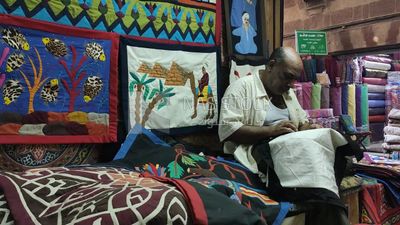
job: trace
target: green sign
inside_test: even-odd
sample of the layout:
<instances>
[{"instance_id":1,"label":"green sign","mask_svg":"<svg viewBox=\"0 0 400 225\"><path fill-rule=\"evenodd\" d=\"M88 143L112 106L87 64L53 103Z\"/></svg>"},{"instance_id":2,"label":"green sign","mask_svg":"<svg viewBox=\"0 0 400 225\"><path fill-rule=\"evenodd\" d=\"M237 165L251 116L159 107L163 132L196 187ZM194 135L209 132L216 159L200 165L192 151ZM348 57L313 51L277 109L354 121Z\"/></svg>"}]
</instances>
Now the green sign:
<instances>
[{"instance_id":1,"label":"green sign","mask_svg":"<svg viewBox=\"0 0 400 225\"><path fill-rule=\"evenodd\" d=\"M296 50L299 54L316 55L326 55L328 54L326 32L307 30L296 30L295 34L296 46Z\"/></svg>"}]
</instances>

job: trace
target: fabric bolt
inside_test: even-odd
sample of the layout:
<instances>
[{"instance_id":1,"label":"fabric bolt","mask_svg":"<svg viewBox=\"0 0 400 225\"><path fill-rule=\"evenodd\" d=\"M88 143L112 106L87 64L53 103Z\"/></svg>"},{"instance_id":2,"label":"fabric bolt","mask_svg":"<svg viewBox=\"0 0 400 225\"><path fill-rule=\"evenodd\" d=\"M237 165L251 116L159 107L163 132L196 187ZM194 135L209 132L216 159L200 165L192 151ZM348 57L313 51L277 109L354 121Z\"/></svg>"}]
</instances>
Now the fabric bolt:
<instances>
[{"instance_id":1,"label":"fabric bolt","mask_svg":"<svg viewBox=\"0 0 400 225\"><path fill-rule=\"evenodd\" d=\"M43 129L43 133L46 135L69 135L69 133L66 128L64 122L54 122L47 124Z\"/></svg>"},{"instance_id":2,"label":"fabric bolt","mask_svg":"<svg viewBox=\"0 0 400 225\"><path fill-rule=\"evenodd\" d=\"M316 73L323 73L321 72L326 71L325 62L326 61L322 58L317 58L316 61Z\"/></svg>"},{"instance_id":3,"label":"fabric bolt","mask_svg":"<svg viewBox=\"0 0 400 225\"><path fill-rule=\"evenodd\" d=\"M19 130L19 134L22 135L44 135L43 128L47 125L45 124L24 124Z\"/></svg>"},{"instance_id":4,"label":"fabric bolt","mask_svg":"<svg viewBox=\"0 0 400 225\"><path fill-rule=\"evenodd\" d=\"M333 86L337 86L340 85L339 80L340 79L337 79L339 73L338 72L338 64L336 59L331 56L327 56L326 58L325 56L325 61L326 73L329 75L330 81Z\"/></svg>"},{"instance_id":5,"label":"fabric bolt","mask_svg":"<svg viewBox=\"0 0 400 225\"><path fill-rule=\"evenodd\" d=\"M382 78L386 78L388 73L389 72L384 70L380 70L368 69L366 68L364 73L365 77L369 77Z\"/></svg>"},{"instance_id":6,"label":"fabric bolt","mask_svg":"<svg viewBox=\"0 0 400 225\"><path fill-rule=\"evenodd\" d=\"M313 86L312 82L304 82L300 84L302 84L303 96L303 109L312 109L312 92Z\"/></svg>"},{"instance_id":7,"label":"fabric bolt","mask_svg":"<svg viewBox=\"0 0 400 225\"><path fill-rule=\"evenodd\" d=\"M348 114L348 100L349 96L348 91L348 86L347 84L343 84L342 87L342 99L341 97L342 105L342 114Z\"/></svg>"},{"instance_id":8,"label":"fabric bolt","mask_svg":"<svg viewBox=\"0 0 400 225\"><path fill-rule=\"evenodd\" d=\"M362 79L363 83L369 84L380 85L386 85L388 80L383 78L379 78L367 77L363 77Z\"/></svg>"},{"instance_id":9,"label":"fabric bolt","mask_svg":"<svg viewBox=\"0 0 400 225\"><path fill-rule=\"evenodd\" d=\"M357 84L355 88L356 88L355 102L356 104L356 127L361 127L362 125L362 104L361 99L362 85Z\"/></svg>"},{"instance_id":10,"label":"fabric bolt","mask_svg":"<svg viewBox=\"0 0 400 225\"><path fill-rule=\"evenodd\" d=\"M310 60L311 66L311 80L312 82L316 82L317 81L316 77L317 69L317 61L316 59L312 59Z\"/></svg>"},{"instance_id":11,"label":"fabric bolt","mask_svg":"<svg viewBox=\"0 0 400 225\"><path fill-rule=\"evenodd\" d=\"M393 119L400 119L400 109L393 108L389 113L388 116L388 118Z\"/></svg>"},{"instance_id":12,"label":"fabric bolt","mask_svg":"<svg viewBox=\"0 0 400 225\"><path fill-rule=\"evenodd\" d=\"M386 71L390 70L391 66L390 64L386 63L377 62L367 61L369 60L364 60L364 64L365 68L371 69L382 70Z\"/></svg>"},{"instance_id":13,"label":"fabric bolt","mask_svg":"<svg viewBox=\"0 0 400 225\"><path fill-rule=\"evenodd\" d=\"M389 58L382 57L369 55L368 56L364 56L363 59L371 62L374 62L389 63L389 64L393 61Z\"/></svg>"},{"instance_id":14,"label":"fabric bolt","mask_svg":"<svg viewBox=\"0 0 400 225\"><path fill-rule=\"evenodd\" d=\"M353 77L353 71L352 60L350 59L348 59L346 63L346 68L345 79L346 83L352 83L354 82Z\"/></svg>"},{"instance_id":15,"label":"fabric bolt","mask_svg":"<svg viewBox=\"0 0 400 225\"><path fill-rule=\"evenodd\" d=\"M368 93L368 100L385 100L385 93Z\"/></svg>"},{"instance_id":16,"label":"fabric bolt","mask_svg":"<svg viewBox=\"0 0 400 225\"><path fill-rule=\"evenodd\" d=\"M360 61L358 57L356 57L352 59L351 64L352 74L353 82L356 83L362 83L362 67L360 65Z\"/></svg>"},{"instance_id":17,"label":"fabric bolt","mask_svg":"<svg viewBox=\"0 0 400 225\"><path fill-rule=\"evenodd\" d=\"M339 71L338 69L339 75L337 76L341 78L340 79L338 78L340 80L339 83L341 84L345 83L346 75L346 69L347 65L344 60L340 60L338 64Z\"/></svg>"},{"instance_id":18,"label":"fabric bolt","mask_svg":"<svg viewBox=\"0 0 400 225\"><path fill-rule=\"evenodd\" d=\"M400 80L400 71L389 71L387 75L387 83L395 82L399 82Z\"/></svg>"},{"instance_id":19,"label":"fabric bolt","mask_svg":"<svg viewBox=\"0 0 400 225\"><path fill-rule=\"evenodd\" d=\"M368 92L371 93L384 93L385 91L385 85L379 85L367 84L368 88Z\"/></svg>"},{"instance_id":20,"label":"fabric bolt","mask_svg":"<svg viewBox=\"0 0 400 225\"><path fill-rule=\"evenodd\" d=\"M294 91L295 89L296 96L298 100L300 105L304 108L303 93L302 84L300 83L295 83L294 86L295 86Z\"/></svg>"},{"instance_id":21,"label":"fabric bolt","mask_svg":"<svg viewBox=\"0 0 400 225\"><path fill-rule=\"evenodd\" d=\"M370 108L368 109L369 115L385 115L385 108L383 107L381 108Z\"/></svg>"},{"instance_id":22,"label":"fabric bolt","mask_svg":"<svg viewBox=\"0 0 400 225\"><path fill-rule=\"evenodd\" d=\"M368 104L369 108L381 108L385 107L385 101L383 100L368 100Z\"/></svg>"},{"instance_id":23,"label":"fabric bolt","mask_svg":"<svg viewBox=\"0 0 400 225\"><path fill-rule=\"evenodd\" d=\"M333 113L333 109L331 108L324 108L326 109L305 110L306 113L308 118L329 118L334 116Z\"/></svg>"},{"instance_id":24,"label":"fabric bolt","mask_svg":"<svg viewBox=\"0 0 400 225\"><path fill-rule=\"evenodd\" d=\"M303 81L312 81L312 67L311 63L309 59L305 59L307 60L303 60L303 66L305 74L305 80Z\"/></svg>"},{"instance_id":25,"label":"fabric bolt","mask_svg":"<svg viewBox=\"0 0 400 225\"><path fill-rule=\"evenodd\" d=\"M351 116L354 126L356 123L356 91L355 84L351 84L349 85L348 86L348 112L347 114Z\"/></svg>"},{"instance_id":26,"label":"fabric bolt","mask_svg":"<svg viewBox=\"0 0 400 225\"><path fill-rule=\"evenodd\" d=\"M321 109L325 109L330 107L330 88L326 86L322 86L321 89L321 100L320 107Z\"/></svg>"},{"instance_id":27,"label":"fabric bolt","mask_svg":"<svg viewBox=\"0 0 400 225\"><path fill-rule=\"evenodd\" d=\"M393 144L383 143L382 146L385 150L391 150L400 151L400 144Z\"/></svg>"},{"instance_id":28,"label":"fabric bolt","mask_svg":"<svg viewBox=\"0 0 400 225\"><path fill-rule=\"evenodd\" d=\"M333 112L334 116L338 116L342 114L342 91L341 87L332 87L334 86L330 87L330 106L333 110Z\"/></svg>"},{"instance_id":29,"label":"fabric bolt","mask_svg":"<svg viewBox=\"0 0 400 225\"><path fill-rule=\"evenodd\" d=\"M383 135L382 135L385 124L381 122L372 122L368 124L371 132L371 142L374 142L383 140Z\"/></svg>"},{"instance_id":30,"label":"fabric bolt","mask_svg":"<svg viewBox=\"0 0 400 225\"><path fill-rule=\"evenodd\" d=\"M368 126L368 108L369 110L368 103L368 89L367 85L362 84L361 97L361 103L362 121L362 126L365 128L369 127Z\"/></svg>"},{"instance_id":31,"label":"fabric bolt","mask_svg":"<svg viewBox=\"0 0 400 225\"><path fill-rule=\"evenodd\" d=\"M400 136L400 127L396 127L391 125L387 126L385 126L383 130L384 133L390 135L395 135Z\"/></svg>"},{"instance_id":32,"label":"fabric bolt","mask_svg":"<svg viewBox=\"0 0 400 225\"><path fill-rule=\"evenodd\" d=\"M387 143L395 143L400 144L400 135L393 135L388 134L384 135L384 141Z\"/></svg>"},{"instance_id":33,"label":"fabric bolt","mask_svg":"<svg viewBox=\"0 0 400 225\"><path fill-rule=\"evenodd\" d=\"M321 85L317 83L312 85L312 109L320 109L321 107Z\"/></svg>"},{"instance_id":34,"label":"fabric bolt","mask_svg":"<svg viewBox=\"0 0 400 225\"><path fill-rule=\"evenodd\" d=\"M369 121L373 123L378 122L385 122L385 115L370 115L369 117Z\"/></svg>"}]
</instances>

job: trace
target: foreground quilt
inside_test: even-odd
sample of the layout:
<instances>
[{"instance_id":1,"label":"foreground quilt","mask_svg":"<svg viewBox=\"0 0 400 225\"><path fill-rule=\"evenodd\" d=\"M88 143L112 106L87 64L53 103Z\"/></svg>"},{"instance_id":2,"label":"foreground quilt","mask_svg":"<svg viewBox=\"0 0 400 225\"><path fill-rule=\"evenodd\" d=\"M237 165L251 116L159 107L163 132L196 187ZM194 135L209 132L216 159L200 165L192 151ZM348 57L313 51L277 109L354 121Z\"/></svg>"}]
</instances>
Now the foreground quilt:
<instances>
[{"instance_id":1,"label":"foreground quilt","mask_svg":"<svg viewBox=\"0 0 400 225\"><path fill-rule=\"evenodd\" d=\"M91 31L72 28L16 17L0 14L0 30L1 34L0 49L0 85L1 89L0 112L0 143L83 143L108 142L116 140L117 102L117 60L118 38L116 34Z\"/></svg>"},{"instance_id":2,"label":"foreground quilt","mask_svg":"<svg viewBox=\"0 0 400 225\"><path fill-rule=\"evenodd\" d=\"M129 1L117 0L85 0L65 1L61 0L43 1L4 0L0 2L0 13L9 14L38 19L50 22L102 31L113 32L139 37L160 39L199 44L200 45L219 45L221 26L221 1L212 0L208 1L185 0L165 1L159 0L147 1L127 0Z\"/></svg>"},{"instance_id":3,"label":"foreground quilt","mask_svg":"<svg viewBox=\"0 0 400 225\"><path fill-rule=\"evenodd\" d=\"M218 71L218 55L217 48L194 47L170 45L164 45L138 41L122 38L120 51L121 63L121 80L125 118L129 130L136 125L140 125L149 129L160 129L173 131L179 128L186 128L216 124L218 115L218 81L217 77Z\"/></svg>"},{"instance_id":4,"label":"foreground quilt","mask_svg":"<svg viewBox=\"0 0 400 225\"><path fill-rule=\"evenodd\" d=\"M201 184L152 176L122 169L105 167L89 167L33 169L20 173L0 172L0 220L1 224L137 224L197 224L201 225L212 224L267 224L262 217L236 201L215 190L205 187L207 182L203 180Z\"/></svg>"}]
</instances>

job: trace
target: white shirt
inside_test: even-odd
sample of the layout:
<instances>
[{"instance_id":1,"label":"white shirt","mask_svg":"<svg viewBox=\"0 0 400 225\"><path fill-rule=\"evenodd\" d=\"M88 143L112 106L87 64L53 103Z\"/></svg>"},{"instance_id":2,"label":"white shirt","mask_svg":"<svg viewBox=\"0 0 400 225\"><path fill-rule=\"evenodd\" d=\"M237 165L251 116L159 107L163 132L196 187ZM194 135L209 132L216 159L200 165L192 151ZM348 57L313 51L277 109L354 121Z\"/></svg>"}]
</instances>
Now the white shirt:
<instances>
[{"instance_id":1,"label":"white shirt","mask_svg":"<svg viewBox=\"0 0 400 225\"><path fill-rule=\"evenodd\" d=\"M221 102L219 133L220 140L223 141L244 125L256 126L260 127L263 126L267 113L267 107L270 101L263 85L259 77L259 71L253 75L241 78L232 83L227 89ZM258 173L257 164L251 153L252 145L238 144L230 141L224 142L224 153L233 154L236 160L253 172ZM290 120L298 127L300 122L303 123L307 121L306 113L301 107L293 90L291 88L287 94L283 94L283 97L286 104Z\"/></svg>"}]
</instances>

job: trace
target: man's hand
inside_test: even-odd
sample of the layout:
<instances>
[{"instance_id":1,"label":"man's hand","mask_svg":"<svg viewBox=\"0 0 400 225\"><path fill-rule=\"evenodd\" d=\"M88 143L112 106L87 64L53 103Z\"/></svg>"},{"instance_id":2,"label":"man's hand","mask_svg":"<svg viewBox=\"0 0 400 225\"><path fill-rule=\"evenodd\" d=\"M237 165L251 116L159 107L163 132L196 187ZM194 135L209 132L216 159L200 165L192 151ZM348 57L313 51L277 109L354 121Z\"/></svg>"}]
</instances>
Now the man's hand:
<instances>
[{"instance_id":1,"label":"man's hand","mask_svg":"<svg viewBox=\"0 0 400 225\"><path fill-rule=\"evenodd\" d=\"M272 130L271 131L272 136L277 136L288 133L295 132L297 131L297 129L295 125L290 121L282 121L277 124L271 127Z\"/></svg>"},{"instance_id":2,"label":"man's hand","mask_svg":"<svg viewBox=\"0 0 400 225\"><path fill-rule=\"evenodd\" d=\"M311 124L307 122L303 124L300 124L299 129L301 131L305 130L314 129L322 128L322 126L318 124Z\"/></svg>"}]
</instances>

